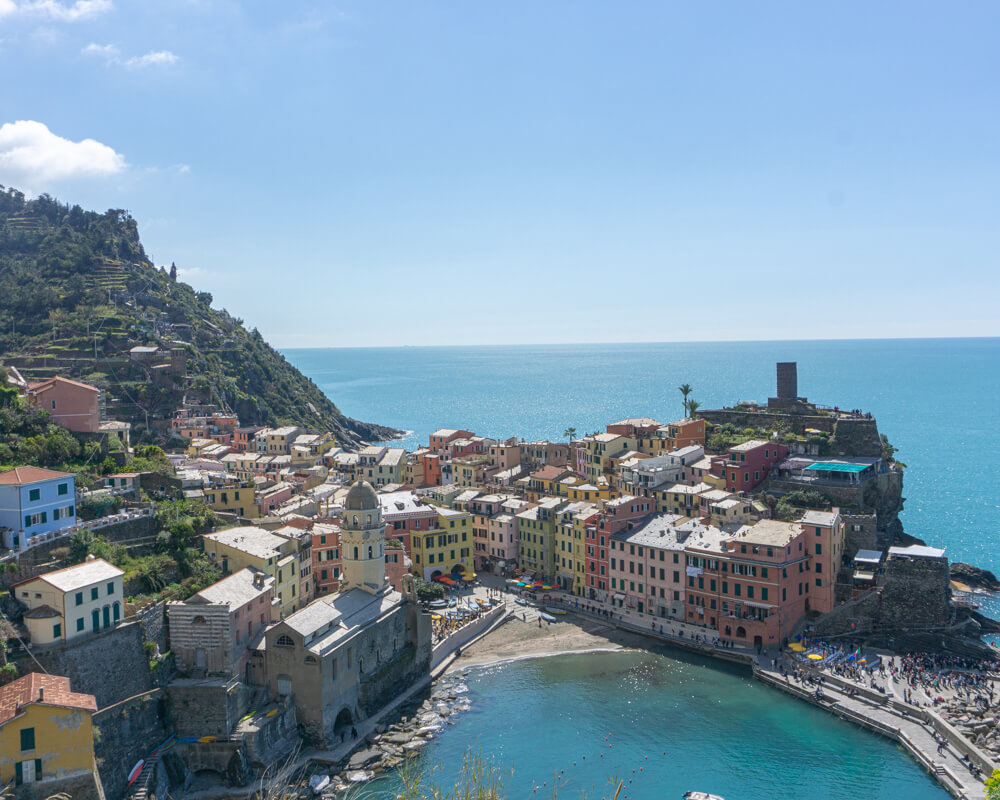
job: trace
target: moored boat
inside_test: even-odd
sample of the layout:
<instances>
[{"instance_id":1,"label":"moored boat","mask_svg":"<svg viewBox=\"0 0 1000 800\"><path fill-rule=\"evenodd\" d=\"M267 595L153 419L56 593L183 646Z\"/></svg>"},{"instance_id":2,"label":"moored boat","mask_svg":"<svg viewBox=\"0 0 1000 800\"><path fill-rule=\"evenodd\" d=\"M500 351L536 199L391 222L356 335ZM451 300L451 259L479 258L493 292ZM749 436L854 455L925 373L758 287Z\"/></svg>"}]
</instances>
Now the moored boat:
<instances>
[{"instance_id":1,"label":"moored boat","mask_svg":"<svg viewBox=\"0 0 1000 800\"><path fill-rule=\"evenodd\" d=\"M721 796L713 794L697 791L687 791L682 796L683 800L725 800Z\"/></svg>"}]
</instances>

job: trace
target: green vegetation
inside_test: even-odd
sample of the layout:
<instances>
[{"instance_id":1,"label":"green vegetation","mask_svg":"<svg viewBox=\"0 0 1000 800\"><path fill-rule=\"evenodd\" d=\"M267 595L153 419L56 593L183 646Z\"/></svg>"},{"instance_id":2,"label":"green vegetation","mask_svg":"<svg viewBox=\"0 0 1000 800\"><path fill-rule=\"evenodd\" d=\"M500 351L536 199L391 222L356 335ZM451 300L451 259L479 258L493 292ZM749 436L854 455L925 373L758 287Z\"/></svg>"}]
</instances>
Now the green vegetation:
<instances>
[{"instance_id":1,"label":"green vegetation","mask_svg":"<svg viewBox=\"0 0 1000 800\"><path fill-rule=\"evenodd\" d=\"M775 519L786 521L794 521L800 518L805 510L829 510L832 506L830 500L821 493L813 490L796 490L781 497L774 506L772 513Z\"/></svg>"},{"instance_id":2,"label":"green vegetation","mask_svg":"<svg viewBox=\"0 0 1000 800\"><path fill-rule=\"evenodd\" d=\"M418 600L427 602L444 598L445 594L444 586L436 582L428 582L419 577L415 577L415 588Z\"/></svg>"},{"instance_id":3,"label":"green vegetation","mask_svg":"<svg viewBox=\"0 0 1000 800\"><path fill-rule=\"evenodd\" d=\"M158 442L163 431L151 422L169 418L184 394L237 412L243 424L294 424L334 431L344 444L391 437L394 431L345 418L316 385L270 347L256 330L246 331L241 321L224 310L212 309L212 295L196 290L153 265L140 243L137 224L125 210L113 209L101 214L61 204L47 195L28 201L21 192L0 187L0 352L29 378L42 378L57 374L89 382L105 390L116 414L134 423L133 441ZM129 362L129 349L139 344L183 351L190 387L183 375ZM68 440L19 444L35 450L52 464L75 456ZM10 392L5 388L0 404Z\"/></svg>"}]
</instances>

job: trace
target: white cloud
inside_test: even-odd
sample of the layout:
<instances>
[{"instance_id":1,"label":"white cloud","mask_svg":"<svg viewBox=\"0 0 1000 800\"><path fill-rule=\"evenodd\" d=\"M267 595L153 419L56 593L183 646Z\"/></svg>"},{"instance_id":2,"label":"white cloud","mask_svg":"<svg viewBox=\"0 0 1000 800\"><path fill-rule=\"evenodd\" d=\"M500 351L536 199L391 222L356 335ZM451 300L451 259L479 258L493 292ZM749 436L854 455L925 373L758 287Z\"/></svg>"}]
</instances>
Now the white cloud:
<instances>
[{"instance_id":1,"label":"white cloud","mask_svg":"<svg viewBox=\"0 0 1000 800\"><path fill-rule=\"evenodd\" d=\"M126 68L142 68L150 66L161 66L172 65L178 61L178 57L170 51L152 51L140 56L133 57L126 59L123 63Z\"/></svg>"},{"instance_id":2,"label":"white cloud","mask_svg":"<svg viewBox=\"0 0 1000 800\"><path fill-rule=\"evenodd\" d=\"M111 44L102 45L91 43L81 50L82 55L102 58L107 66L118 65L130 69L141 69L147 67L168 66L176 63L179 59L175 54L169 51L151 51L141 56L135 56L123 59L118 48Z\"/></svg>"},{"instance_id":3,"label":"white cloud","mask_svg":"<svg viewBox=\"0 0 1000 800\"><path fill-rule=\"evenodd\" d=\"M124 157L112 148L93 139L85 139L75 142L52 133L45 124L35 121L22 120L0 126L0 184L16 187L28 193L44 191L55 181L109 176L121 172L128 167Z\"/></svg>"},{"instance_id":4,"label":"white cloud","mask_svg":"<svg viewBox=\"0 0 1000 800\"><path fill-rule=\"evenodd\" d=\"M14 0L0 0L0 19L17 15L26 16L36 16L60 22L74 22L90 19L109 11L113 6L111 0L77 0L69 4L55 0L25 0L21 2Z\"/></svg>"},{"instance_id":5,"label":"white cloud","mask_svg":"<svg viewBox=\"0 0 1000 800\"><path fill-rule=\"evenodd\" d=\"M200 276L204 274L201 268L197 267L191 268L178 268L177 271L178 279L186 281L192 278Z\"/></svg>"}]
</instances>

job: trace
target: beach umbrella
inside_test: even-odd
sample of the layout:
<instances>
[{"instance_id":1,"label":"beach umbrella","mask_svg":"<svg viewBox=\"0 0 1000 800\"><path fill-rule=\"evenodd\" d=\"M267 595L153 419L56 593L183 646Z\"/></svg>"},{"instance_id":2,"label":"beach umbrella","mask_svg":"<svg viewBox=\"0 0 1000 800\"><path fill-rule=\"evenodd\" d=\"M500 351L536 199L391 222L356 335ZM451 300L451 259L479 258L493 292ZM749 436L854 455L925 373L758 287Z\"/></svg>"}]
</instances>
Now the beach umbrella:
<instances>
[{"instance_id":1,"label":"beach umbrella","mask_svg":"<svg viewBox=\"0 0 1000 800\"><path fill-rule=\"evenodd\" d=\"M824 656L821 655L816 653L811 653L806 657L812 660L823 660Z\"/></svg>"}]
</instances>

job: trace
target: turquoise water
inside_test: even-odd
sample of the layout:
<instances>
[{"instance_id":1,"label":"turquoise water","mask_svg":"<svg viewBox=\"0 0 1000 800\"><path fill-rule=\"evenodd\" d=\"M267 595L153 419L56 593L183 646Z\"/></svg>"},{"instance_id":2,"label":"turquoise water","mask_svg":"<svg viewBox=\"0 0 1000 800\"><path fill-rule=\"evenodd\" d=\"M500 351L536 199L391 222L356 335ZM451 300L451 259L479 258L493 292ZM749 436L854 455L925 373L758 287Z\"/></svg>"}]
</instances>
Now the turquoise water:
<instances>
[{"instance_id":1,"label":"turquoise water","mask_svg":"<svg viewBox=\"0 0 1000 800\"><path fill-rule=\"evenodd\" d=\"M491 437L558 438L572 425L580 436L626 416L651 416L666 422L683 414L678 386L687 382L704 409L745 399L764 400L775 391L775 361L798 361L799 393L818 403L871 410L906 464L904 526L908 532L947 549L949 557L1000 571L1000 339L890 340L488 347L307 349L285 351L286 357L319 385L350 416L415 432L404 443L412 448L438 427L463 427Z\"/></svg>"},{"instance_id":2,"label":"turquoise water","mask_svg":"<svg viewBox=\"0 0 1000 800\"><path fill-rule=\"evenodd\" d=\"M684 791L695 789L720 794L728 800L772 800L777 797L838 799L941 800L949 796L897 746L750 679L747 673L673 650L669 659L653 653L606 653L527 660L471 672L468 682L473 707L428 745L421 757L422 765L446 765L434 776L438 785L449 786L467 749L478 751L502 767L516 767L506 784L509 798L549 798L556 777L560 798L603 797L610 778L624 778L628 798L679 798ZM380 800L394 798L395 780L388 776L366 787L365 797Z\"/></svg>"}]
</instances>

